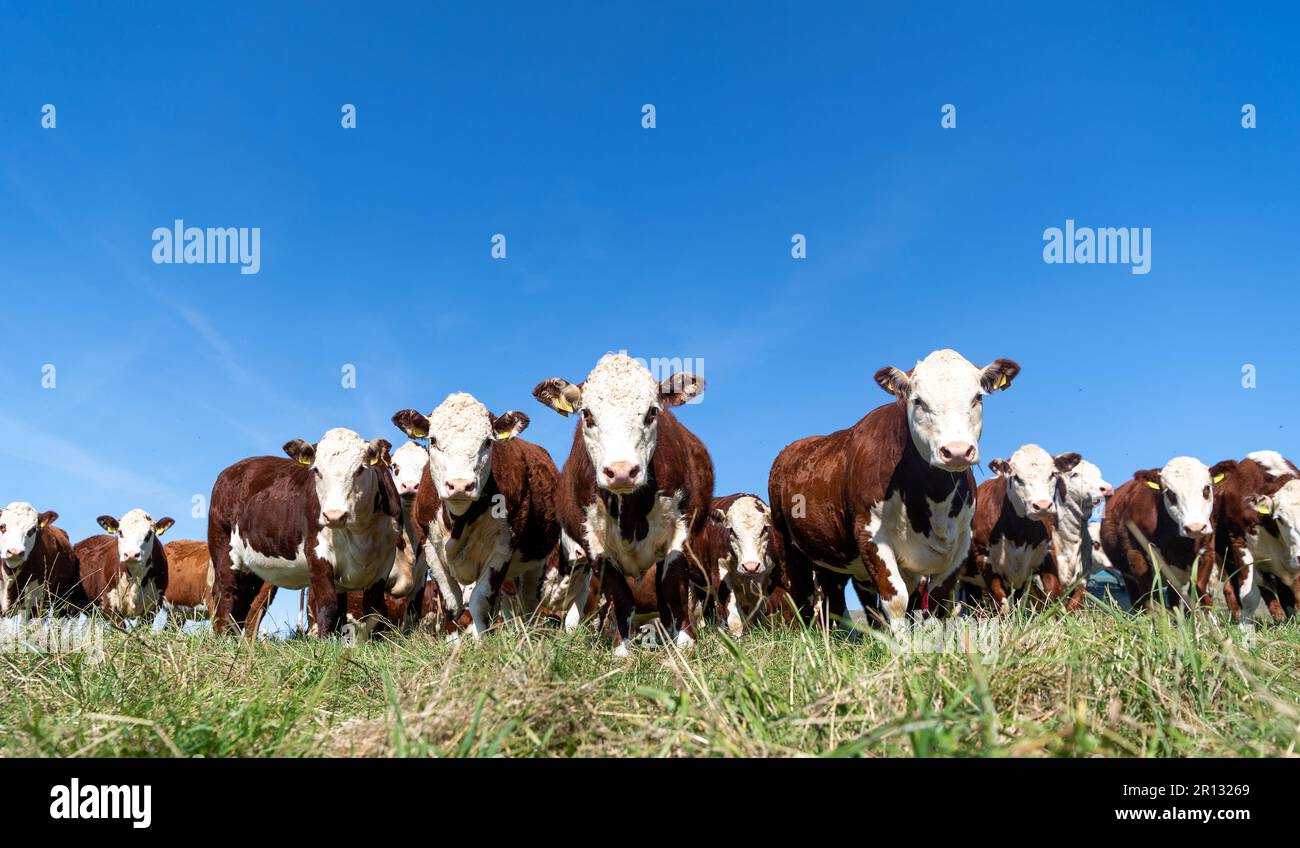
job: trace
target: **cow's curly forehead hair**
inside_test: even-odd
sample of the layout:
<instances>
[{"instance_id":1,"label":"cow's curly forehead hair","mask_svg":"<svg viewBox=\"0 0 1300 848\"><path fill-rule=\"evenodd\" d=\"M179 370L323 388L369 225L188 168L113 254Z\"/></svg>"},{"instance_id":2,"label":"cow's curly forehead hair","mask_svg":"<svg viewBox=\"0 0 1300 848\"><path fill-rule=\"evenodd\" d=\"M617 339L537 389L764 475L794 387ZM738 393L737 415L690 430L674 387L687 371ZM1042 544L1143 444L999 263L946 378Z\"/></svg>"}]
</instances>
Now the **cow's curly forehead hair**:
<instances>
[{"instance_id":1,"label":"cow's curly forehead hair","mask_svg":"<svg viewBox=\"0 0 1300 848\"><path fill-rule=\"evenodd\" d=\"M912 380L924 382L927 388L940 391L949 386L956 386L978 379L978 369L958 352L950 349L945 349L933 352L917 362L912 371Z\"/></svg>"},{"instance_id":2,"label":"cow's curly forehead hair","mask_svg":"<svg viewBox=\"0 0 1300 848\"><path fill-rule=\"evenodd\" d=\"M437 439L444 440L460 438L473 438L481 440L491 435L491 425L490 414L485 405L469 394L461 392L449 395L429 416L430 431Z\"/></svg>"},{"instance_id":3,"label":"cow's curly forehead hair","mask_svg":"<svg viewBox=\"0 0 1300 848\"><path fill-rule=\"evenodd\" d=\"M30 503L22 502L13 502L0 509L0 515L4 523L16 525L29 523L33 524L38 522L39 518L37 511Z\"/></svg>"},{"instance_id":4,"label":"cow's curly forehead hair","mask_svg":"<svg viewBox=\"0 0 1300 848\"><path fill-rule=\"evenodd\" d=\"M646 367L623 353L607 353L598 362L582 385L582 402L586 406L633 408L638 412L657 404L659 399L659 385Z\"/></svg>"},{"instance_id":5,"label":"cow's curly forehead hair","mask_svg":"<svg viewBox=\"0 0 1300 848\"><path fill-rule=\"evenodd\" d=\"M1054 471L1054 464L1052 456L1044 449L1035 444L1028 444L1020 447L1011 456L1009 462L1013 469L1022 474L1048 476Z\"/></svg>"},{"instance_id":6,"label":"cow's curly forehead hair","mask_svg":"<svg viewBox=\"0 0 1300 848\"><path fill-rule=\"evenodd\" d=\"M335 463L348 463L364 456L369 443L356 433L345 428L335 428L326 432L315 447L315 461L317 465L328 466Z\"/></svg>"},{"instance_id":7,"label":"cow's curly forehead hair","mask_svg":"<svg viewBox=\"0 0 1300 848\"><path fill-rule=\"evenodd\" d=\"M736 499L727 510L727 523L733 527L757 535L770 520L770 514L765 504L757 498L752 496L747 496Z\"/></svg>"},{"instance_id":8,"label":"cow's curly forehead hair","mask_svg":"<svg viewBox=\"0 0 1300 848\"><path fill-rule=\"evenodd\" d=\"M1160 473L1161 481L1172 488L1182 484L1201 485L1209 481L1209 470L1203 463L1193 457L1176 457L1168 462L1162 469Z\"/></svg>"}]
</instances>

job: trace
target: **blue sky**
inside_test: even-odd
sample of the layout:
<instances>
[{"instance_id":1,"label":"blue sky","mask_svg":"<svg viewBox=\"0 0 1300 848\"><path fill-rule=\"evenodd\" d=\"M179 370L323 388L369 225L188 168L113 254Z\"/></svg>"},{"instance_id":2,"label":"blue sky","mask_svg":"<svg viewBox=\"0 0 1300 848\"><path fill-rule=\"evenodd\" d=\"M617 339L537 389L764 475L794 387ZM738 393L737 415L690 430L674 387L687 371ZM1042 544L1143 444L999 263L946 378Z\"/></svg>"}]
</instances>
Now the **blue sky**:
<instances>
[{"instance_id":1,"label":"blue sky","mask_svg":"<svg viewBox=\"0 0 1300 848\"><path fill-rule=\"evenodd\" d=\"M1296 353L1300 202L1300 65L1296 61L1297 13L1193 5L1088 7L1087 14L1042 4L652 4L479 4L345 7L341 4L5 4L0 86L0 503L21 499L57 512L74 540L96 532L94 516L138 507L177 518L173 538L205 536L190 504L228 463L341 425L401 443L389 415L468 389L497 412L518 407L534 418L528 434L562 463L573 425L537 405L529 390L545 376L581 379L605 350L702 360L707 395L680 415L713 452L719 492L764 491L771 458L792 439L845 427L887 399L870 378L884 364L906 368L933 349L952 346L979 364L1006 355L1024 367L1013 389L986 404L983 457L1005 456L1025 441L1084 453L1115 483L1184 452L1211 462L1267 447L1295 455L1300 369ZM151 232L179 218L194 226L261 227L261 273L243 277L235 265L154 265ZM1070 218L1082 226L1151 227L1152 271L1139 277L1121 265L1045 265L1042 232ZM357 105L357 129L340 128L341 104ZM507 236L508 259L490 258L492 234ZM807 259L790 257L791 234L807 235ZM1241 128L1242 104L1257 105L1258 129ZM957 106L957 128L940 129L942 104ZM57 105L57 129L40 127L44 103ZM655 104L657 128L641 128L642 104ZM44 364L57 366L57 389L41 388ZM1243 364L1256 366L1257 388L1241 387ZM356 366L356 389L341 388L343 365Z\"/></svg>"}]
</instances>

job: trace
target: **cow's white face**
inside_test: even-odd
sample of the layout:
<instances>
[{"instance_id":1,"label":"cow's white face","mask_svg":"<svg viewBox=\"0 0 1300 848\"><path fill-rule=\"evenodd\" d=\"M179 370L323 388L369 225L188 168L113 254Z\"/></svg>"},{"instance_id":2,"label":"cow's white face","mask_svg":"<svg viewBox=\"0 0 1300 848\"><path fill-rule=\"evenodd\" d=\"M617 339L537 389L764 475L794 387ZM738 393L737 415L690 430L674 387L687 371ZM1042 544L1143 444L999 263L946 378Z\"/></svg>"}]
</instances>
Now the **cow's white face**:
<instances>
[{"instance_id":1,"label":"cow's white face","mask_svg":"<svg viewBox=\"0 0 1300 848\"><path fill-rule=\"evenodd\" d=\"M1112 567L1108 557L1105 552L1101 542L1101 522L1089 522L1088 528L1092 551L1091 554L1095 570L1110 570Z\"/></svg>"},{"instance_id":2,"label":"cow's white face","mask_svg":"<svg viewBox=\"0 0 1300 848\"><path fill-rule=\"evenodd\" d=\"M1083 515L1089 515L1113 493L1113 487L1103 479L1099 467L1085 460L1081 460L1074 468L1062 474L1061 478L1064 483L1066 501L1078 505Z\"/></svg>"},{"instance_id":3,"label":"cow's white face","mask_svg":"<svg viewBox=\"0 0 1300 848\"><path fill-rule=\"evenodd\" d=\"M1264 495L1251 496L1249 505L1264 515L1272 516L1275 520L1279 537L1290 559L1285 565L1292 570L1300 567L1300 480L1290 480L1270 496Z\"/></svg>"},{"instance_id":4,"label":"cow's white face","mask_svg":"<svg viewBox=\"0 0 1300 848\"><path fill-rule=\"evenodd\" d=\"M528 426L529 420L523 413L513 411L494 417L482 403L466 392L449 395L427 418L413 410L404 410L392 416L394 423L412 438L429 437L427 459L432 483L437 494L454 516L464 514L489 486L494 442L513 439Z\"/></svg>"},{"instance_id":5,"label":"cow's white face","mask_svg":"<svg viewBox=\"0 0 1300 848\"><path fill-rule=\"evenodd\" d=\"M23 502L14 502L0 510L0 558L8 569L15 570L24 563L34 547L42 522L42 517L31 504Z\"/></svg>"},{"instance_id":6,"label":"cow's white face","mask_svg":"<svg viewBox=\"0 0 1300 848\"><path fill-rule=\"evenodd\" d=\"M770 510L764 502L755 497L747 496L735 500L723 514L721 510L715 510L712 519L726 528L731 554L737 574L743 578L761 577L767 574L771 564L768 549L771 521Z\"/></svg>"},{"instance_id":7,"label":"cow's white face","mask_svg":"<svg viewBox=\"0 0 1300 848\"><path fill-rule=\"evenodd\" d=\"M1147 480L1146 485L1159 491L1160 500L1168 514L1178 528L1181 535L1187 538L1200 538L1212 534L1211 514L1213 506L1214 486L1209 469L1199 460L1189 457L1177 457L1165 465L1159 473L1158 483Z\"/></svg>"},{"instance_id":8,"label":"cow's white face","mask_svg":"<svg viewBox=\"0 0 1300 848\"><path fill-rule=\"evenodd\" d=\"M1056 485L1058 471L1053 457L1037 445L1032 444L1023 446L1014 452L1009 460L993 460L989 468L1005 478L1007 495L1017 515L1022 518L1040 520L1055 514L1054 492Z\"/></svg>"},{"instance_id":9,"label":"cow's white face","mask_svg":"<svg viewBox=\"0 0 1300 848\"><path fill-rule=\"evenodd\" d=\"M388 444L382 438L369 443L353 431L343 428L330 429L314 446L302 440L293 440L284 446L285 453L300 464L309 466L320 509L317 519L320 526L338 530L366 521L373 515L383 461L387 454Z\"/></svg>"},{"instance_id":10,"label":"cow's white face","mask_svg":"<svg viewBox=\"0 0 1300 848\"><path fill-rule=\"evenodd\" d=\"M150 565L154 547L155 538L162 535L174 523L171 518L156 519L142 509L133 509L119 519L115 519L110 516L100 516L97 521L107 532L117 536L117 548L119 561L128 566L128 570L139 573L147 569Z\"/></svg>"},{"instance_id":11,"label":"cow's white face","mask_svg":"<svg viewBox=\"0 0 1300 848\"><path fill-rule=\"evenodd\" d=\"M876 372L875 379L884 389L905 402L908 424L913 442L921 456L931 465L954 472L963 471L979 461L978 443L982 430L982 402L984 395L1007 388L1021 369L1012 360L1000 359L980 370L953 350L942 350L930 354L907 373L891 366Z\"/></svg>"},{"instance_id":12,"label":"cow's white face","mask_svg":"<svg viewBox=\"0 0 1300 848\"><path fill-rule=\"evenodd\" d=\"M645 367L624 353L608 353L602 357L583 383L577 387L560 378L543 381L533 391L538 400L565 415L576 410L581 414L583 441L594 468L597 486L617 494L630 494L645 485L657 442L658 415L664 407L681 405L703 392L703 380L687 372L677 373L658 383Z\"/></svg>"},{"instance_id":13,"label":"cow's white face","mask_svg":"<svg viewBox=\"0 0 1300 848\"><path fill-rule=\"evenodd\" d=\"M426 448L414 442L406 442L393 453L391 468L399 495L416 495L425 468L430 460Z\"/></svg>"}]
</instances>

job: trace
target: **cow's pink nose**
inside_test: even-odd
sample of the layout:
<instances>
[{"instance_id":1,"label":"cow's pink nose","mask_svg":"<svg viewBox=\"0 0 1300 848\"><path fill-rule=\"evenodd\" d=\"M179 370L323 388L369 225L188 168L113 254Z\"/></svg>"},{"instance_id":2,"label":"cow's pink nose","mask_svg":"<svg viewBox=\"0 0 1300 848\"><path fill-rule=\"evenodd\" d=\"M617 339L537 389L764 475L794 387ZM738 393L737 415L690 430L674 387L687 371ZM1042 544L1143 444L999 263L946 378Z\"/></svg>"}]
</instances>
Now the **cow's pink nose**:
<instances>
[{"instance_id":1,"label":"cow's pink nose","mask_svg":"<svg viewBox=\"0 0 1300 848\"><path fill-rule=\"evenodd\" d=\"M121 562L136 562L140 560L141 556L141 552L137 550L135 551L129 551L121 553Z\"/></svg>"},{"instance_id":2,"label":"cow's pink nose","mask_svg":"<svg viewBox=\"0 0 1300 848\"><path fill-rule=\"evenodd\" d=\"M1113 487L1109 484L1102 484L1100 488L1101 495L1103 498L1107 498L1113 495L1114 491Z\"/></svg>"},{"instance_id":3,"label":"cow's pink nose","mask_svg":"<svg viewBox=\"0 0 1300 848\"><path fill-rule=\"evenodd\" d=\"M413 493L418 490L418 483L402 482L399 486L399 493L404 494Z\"/></svg>"},{"instance_id":4,"label":"cow's pink nose","mask_svg":"<svg viewBox=\"0 0 1300 848\"><path fill-rule=\"evenodd\" d=\"M346 523L349 516L348 510L334 509L322 511L328 525L337 526Z\"/></svg>"},{"instance_id":5,"label":"cow's pink nose","mask_svg":"<svg viewBox=\"0 0 1300 848\"><path fill-rule=\"evenodd\" d=\"M962 463L969 465L975 463L978 457L977 449L975 445L963 442L955 442L942 446L939 451L939 457L941 462L946 465Z\"/></svg>"},{"instance_id":6,"label":"cow's pink nose","mask_svg":"<svg viewBox=\"0 0 1300 848\"><path fill-rule=\"evenodd\" d=\"M1206 524L1198 522L1185 524L1184 527L1188 535L1195 536L1203 535L1206 531Z\"/></svg>"},{"instance_id":7,"label":"cow's pink nose","mask_svg":"<svg viewBox=\"0 0 1300 848\"><path fill-rule=\"evenodd\" d=\"M634 485L638 474L640 473L641 466L621 461L612 463L604 467L603 473L608 485L613 488L626 488Z\"/></svg>"},{"instance_id":8,"label":"cow's pink nose","mask_svg":"<svg viewBox=\"0 0 1300 848\"><path fill-rule=\"evenodd\" d=\"M758 572L761 567L761 563L757 561L742 562L740 567L743 572L753 574Z\"/></svg>"},{"instance_id":9,"label":"cow's pink nose","mask_svg":"<svg viewBox=\"0 0 1300 848\"><path fill-rule=\"evenodd\" d=\"M447 496L451 498L471 497L475 490L477 485L475 480L467 479L451 479L446 481Z\"/></svg>"},{"instance_id":10,"label":"cow's pink nose","mask_svg":"<svg viewBox=\"0 0 1300 848\"><path fill-rule=\"evenodd\" d=\"M1051 511L1052 507L1051 501L1045 500L1040 500L1032 502L1031 507L1035 512L1046 512Z\"/></svg>"},{"instance_id":11,"label":"cow's pink nose","mask_svg":"<svg viewBox=\"0 0 1300 848\"><path fill-rule=\"evenodd\" d=\"M5 550L4 555L4 559L13 559L23 554L23 548L10 548Z\"/></svg>"}]
</instances>

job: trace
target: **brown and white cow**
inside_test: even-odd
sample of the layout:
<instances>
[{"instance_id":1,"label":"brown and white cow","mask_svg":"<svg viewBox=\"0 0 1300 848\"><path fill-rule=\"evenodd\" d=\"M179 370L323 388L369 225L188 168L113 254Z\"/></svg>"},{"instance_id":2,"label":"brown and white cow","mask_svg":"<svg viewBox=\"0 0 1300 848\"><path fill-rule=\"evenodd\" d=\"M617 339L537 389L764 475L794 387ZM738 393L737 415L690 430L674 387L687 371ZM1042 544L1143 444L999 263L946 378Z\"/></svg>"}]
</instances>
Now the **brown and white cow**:
<instances>
[{"instance_id":1,"label":"brown and white cow","mask_svg":"<svg viewBox=\"0 0 1300 848\"><path fill-rule=\"evenodd\" d=\"M1102 546L1109 560L1123 576L1133 608L1148 606L1156 601L1153 591L1157 569L1166 587L1173 591L1162 599L1165 605L1173 606L1175 597L1189 607L1190 580L1195 569L1195 586L1200 607L1209 609L1208 583L1215 564L1213 517L1215 486L1224 479L1222 473L1214 473L1197 459L1184 456L1171 459L1163 468L1138 471L1133 479L1121 485L1108 502L1101 530Z\"/></svg>"},{"instance_id":2,"label":"brown and white cow","mask_svg":"<svg viewBox=\"0 0 1300 848\"><path fill-rule=\"evenodd\" d=\"M781 537L793 600L805 619L811 614L815 579L823 590L830 616L844 615L843 587L846 577L852 577L865 606L879 598L887 622L897 630L905 627L909 596L924 584L929 593L937 583L944 593L969 552L976 486L970 467L979 460L978 443L982 429L982 401L987 394L1008 388L1021 369L1017 363L1003 358L979 369L953 350L930 353L908 373L888 366L875 373L876 382L897 400L876 409L848 429L796 441L777 455L768 482L774 527Z\"/></svg>"},{"instance_id":3,"label":"brown and white cow","mask_svg":"<svg viewBox=\"0 0 1300 848\"><path fill-rule=\"evenodd\" d=\"M1241 462L1227 461L1215 465L1214 470L1226 474L1215 503L1215 549L1223 564L1224 597L1234 621L1252 623L1261 595L1267 596L1269 609L1275 620L1282 620L1300 588L1300 473L1291 462L1275 451L1259 451L1249 454Z\"/></svg>"},{"instance_id":4,"label":"brown and white cow","mask_svg":"<svg viewBox=\"0 0 1300 848\"><path fill-rule=\"evenodd\" d=\"M0 509L0 615L7 616L18 614L25 620L44 611L75 614L87 604L79 586L80 576L78 563L66 532L52 524L58 517L54 511L39 512L28 502L14 502Z\"/></svg>"},{"instance_id":5,"label":"brown and white cow","mask_svg":"<svg viewBox=\"0 0 1300 848\"><path fill-rule=\"evenodd\" d=\"M1090 523L1091 514L1113 494L1113 487L1103 479L1099 467L1082 459L1074 468L1060 474L1055 489L1056 512L1052 535L1052 557L1056 577L1062 594L1068 594L1067 609L1076 610L1082 606L1088 577L1102 567L1094 553L1100 550L1099 523Z\"/></svg>"},{"instance_id":6,"label":"brown and white cow","mask_svg":"<svg viewBox=\"0 0 1300 848\"><path fill-rule=\"evenodd\" d=\"M517 437L529 424L528 416L515 410L495 417L469 393L449 395L429 416L407 409L393 415L394 424L412 438L428 438L428 461L416 494L414 515L424 556L443 600L446 614L454 621L467 608L471 618L469 631L475 639L492 624L498 605L502 585L508 577L517 584L520 610L528 616L537 609L544 562L560 538L554 503L558 472L545 448Z\"/></svg>"},{"instance_id":7,"label":"brown and white cow","mask_svg":"<svg viewBox=\"0 0 1300 848\"><path fill-rule=\"evenodd\" d=\"M412 506L429 459L428 448L409 440L393 452L391 459L391 469L399 494L405 503L409 501Z\"/></svg>"},{"instance_id":8,"label":"brown and white cow","mask_svg":"<svg viewBox=\"0 0 1300 848\"><path fill-rule=\"evenodd\" d=\"M767 612L771 581L776 569L770 509L762 499L750 494L736 493L713 499L708 523L692 543L696 554L708 572L709 583L717 595L718 613L730 632L737 636L743 635L746 625L756 617Z\"/></svg>"},{"instance_id":9,"label":"brown and white cow","mask_svg":"<svg viewBox=\"0 0 1300 848\"><path fill-rule=\"evenodd\" d=\"M1008 460L996 459L988 464L995 475L981 484L977 490L969 565L987 591L993 607L1000 612L1007 612L1011 600L1028 593L1035 575L1039 576L1046 599L1054 600L1060 596L1061 588L1055 563L1049 555L1052 547L1052 522L1056 516L1056 493L1061 476L1075 468L1081 460L1079 453L1066 453L1054 457L1035 443L1017 449Z\"/></svg>"},{"instance_id":10,"label":"brown and white cow","mask_svg":"<svg viewBox=\"0 0 1300 848\"><path fill-rule=\"evenodd\" d=\"M623 353L606 353L580 385L555 377L536 385L533 396L562 415L580 414L570 453L561 472L556 510L564 532L586 552L615 618L615 655L627 656L636 606L628 579L634 582L656 565L656 603L664 626L683 649L695 643L695 627L688 613L688 564L684 553L688 541L704 527L712 498L713 466L704 444L668 411L702 394L703 379L684 371L657 382L645 366ZM603 572L609 568L625 579Z\"/></svg>"},{"instance_id":11,"label":"brown and white cow","mask_svg":"<svg viewBox=\"0 0 1300 848\"><path fill-rule=\"evenodd\" d=\"M107 617L119 622L125 619L145 620L156 612L168 585L168 564L163 545L159 538L175 522L169 516L156 520L142 509L133 509L119 519L106 515L99 516L97 521L107 534L92 536L77 543L73 549L79 565L81 585L89 604L98 605Z\"/></svg>"},{"instance_id":12,"label":"brown and white cow","mask_svg":"<svg viewBox=\"0 0 1300 848\"><path fill-rule=\"evenodd\" d=\"M284 589L309 589L319 633L332 634L343 622L339 592L365 591L370 606L378 610L385 590L396 596L414 591L414 553L404 532L405 521L396 487L384 461L390 444L382 439L367 441L351 430L336 428L329 431L314 445L298 438L283 446L289 459L267 456L244 459L220 472L210 498L208 544L215 574L213 628L221 632L233 623L244 622L265 581Z\"/></svg>"}]
</instances>

